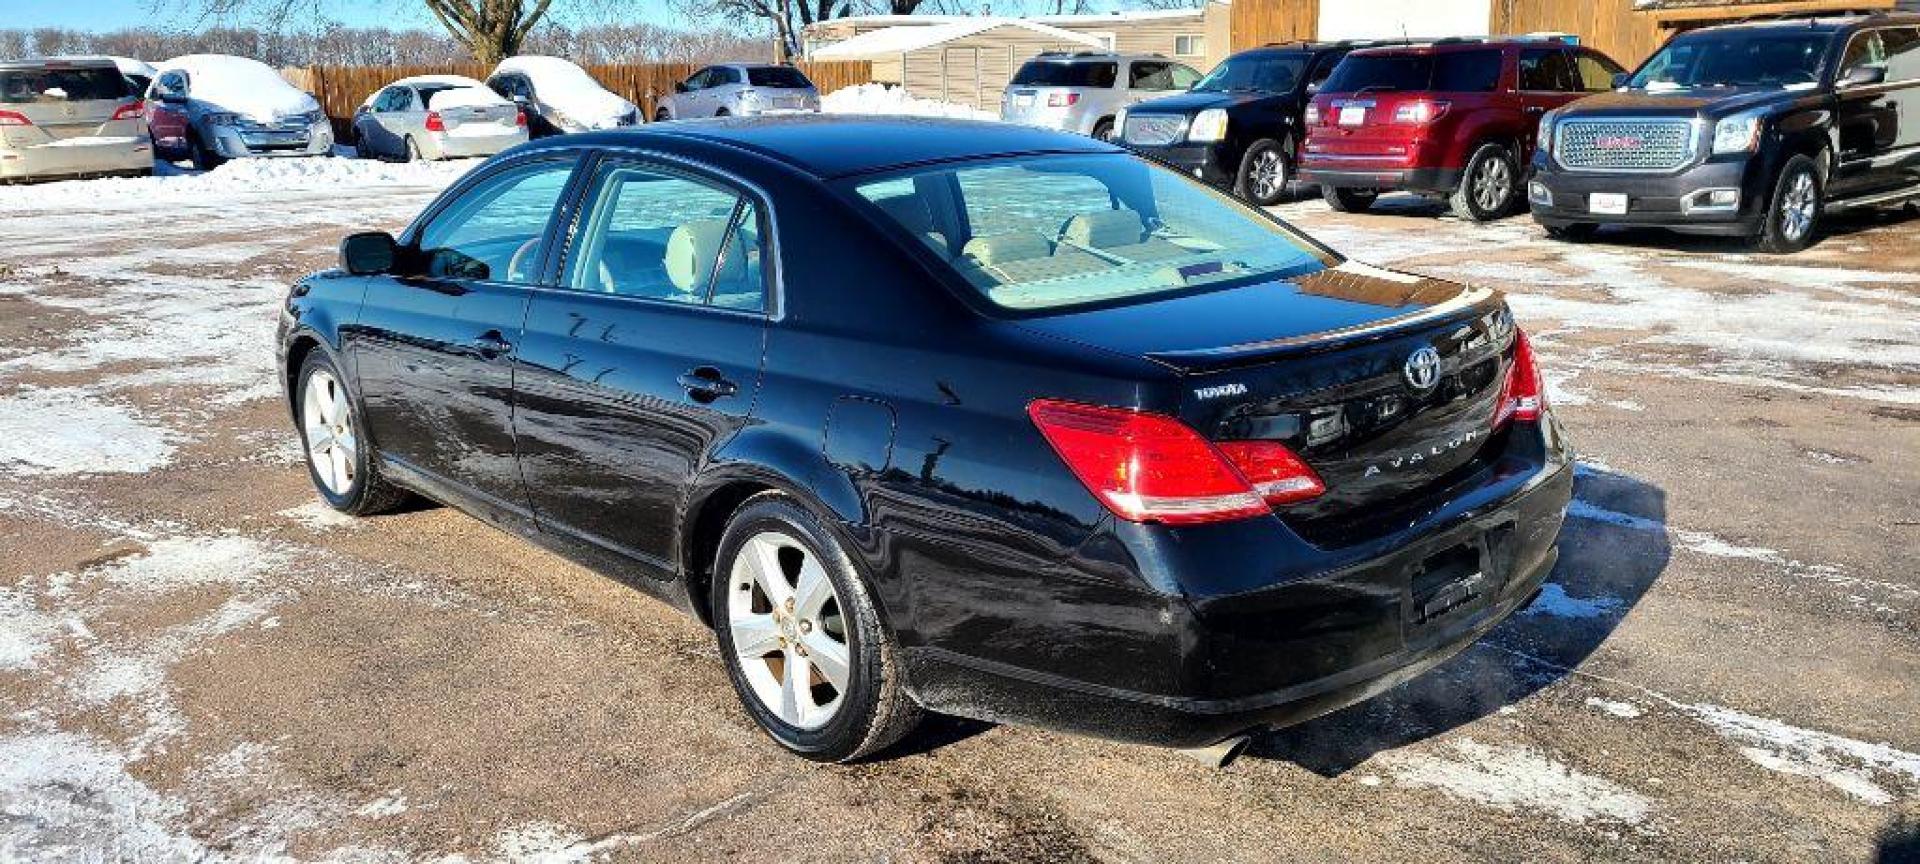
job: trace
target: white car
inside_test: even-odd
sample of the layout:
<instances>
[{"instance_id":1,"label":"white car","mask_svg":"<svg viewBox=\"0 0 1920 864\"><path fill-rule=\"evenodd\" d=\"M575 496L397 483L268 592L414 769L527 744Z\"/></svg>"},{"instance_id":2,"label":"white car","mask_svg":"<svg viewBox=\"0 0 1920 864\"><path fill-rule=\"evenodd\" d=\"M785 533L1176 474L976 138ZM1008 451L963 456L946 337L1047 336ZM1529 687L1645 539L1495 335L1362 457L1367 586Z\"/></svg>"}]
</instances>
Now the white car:
<instances>
[{"instance_id":1,"label":"white car","mask_svg":"<svg viewBox=\"0 0 1920 864\"><path fill-rule=\"evenodd\" d=\"M583 69L566 60L548 56L526 55L506 59L488 78L487 85L502 96L511 100L527 112L530 137L632 126L641 122L639 110L633 103L605 89Z\"/></svg>"},{"instance_id":2,"label":"white car","mask_svg":"<svg viewBox=\"0 0 1920 864\"><path fill-rule=\"evenodd\" d=\"M149 121L157 154L168 160L188 158L205 170L232 158L330 155L334 141L330 121L315 98L289 84L276 70L252 59L223 55L187 55L161 63L149 92Z\"/></svg>"},{"instance_id":3,"label":"white car","mask_svg":"<svg viewBox=\"0 0 1920 864\"><path fill-rule=\"evenodd\" d=\"M455 75L428 75L401 79L372 94L356 112L352 122L352 142L360 156L406 161L491 156L528 140L526 112L476 80Z\"/></svg>"}]
</instances>

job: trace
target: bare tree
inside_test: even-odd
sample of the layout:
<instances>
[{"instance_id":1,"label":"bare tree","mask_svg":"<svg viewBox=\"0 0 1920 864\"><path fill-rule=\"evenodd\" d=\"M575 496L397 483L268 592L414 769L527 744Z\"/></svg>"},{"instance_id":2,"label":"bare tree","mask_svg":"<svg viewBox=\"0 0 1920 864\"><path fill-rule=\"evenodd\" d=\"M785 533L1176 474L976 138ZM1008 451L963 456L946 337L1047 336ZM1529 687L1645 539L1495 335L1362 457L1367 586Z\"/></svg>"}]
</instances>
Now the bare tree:
<instances>
[{"instance_id":1,"label":"bare tree","mask_svg":"<svg viewBox=\"0 0 1920 864\"><path fill-rule=\"evenodd\" d=\"M517 53L529 35L547 16L554 0L418 0L474 60L490 65ZM281 31L295 18L321 19L325 10L336 0L153 0L157 8L171 6L197 13L202 22L227 22L248 14L254 17L269 31Z\"/></svg>"}]
</instances>

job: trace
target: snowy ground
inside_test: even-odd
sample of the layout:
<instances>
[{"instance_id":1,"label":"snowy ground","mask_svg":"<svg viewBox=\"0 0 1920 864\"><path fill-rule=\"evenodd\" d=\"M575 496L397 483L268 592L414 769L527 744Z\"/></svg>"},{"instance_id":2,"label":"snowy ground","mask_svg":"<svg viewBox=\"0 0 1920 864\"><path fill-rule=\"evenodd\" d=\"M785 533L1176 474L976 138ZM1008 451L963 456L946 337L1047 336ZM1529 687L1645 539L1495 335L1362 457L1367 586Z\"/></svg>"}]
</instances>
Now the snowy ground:
<instances>
[{"instance_id":1,"label":"snowy ground","mask_svg":"<svg viewBox=\"0 0 1920 864\"><path fill-rule=\"evenodd\" d=\"M1452 663L1381 698L1263 739L1230 771L1207 771L1171 753L1018 729L938 723L895 760L846 769L811 766L778 754L741 716L704 631L655 603L442 508L355 522L315 504L275 392L269 341L276 307L290 279L330 263L338 236L363 227L396 228L467 165L409 166L329 160L234 165L210 175L0 189L0 664L0 862L16 860L1034 860L1911 860L1920 848L1920 466L1920 221L1887 214L1849 223L1810 254L1762 258L1725 243L1629 233L1579 247L1548 242L1527 219L1468 226L1409 199L1357 217L1299 201L1276 211L1358 258L1505 288L1532 333L1583 463L1560 566L1539 602Z\"/></svg>"}]
</instances>

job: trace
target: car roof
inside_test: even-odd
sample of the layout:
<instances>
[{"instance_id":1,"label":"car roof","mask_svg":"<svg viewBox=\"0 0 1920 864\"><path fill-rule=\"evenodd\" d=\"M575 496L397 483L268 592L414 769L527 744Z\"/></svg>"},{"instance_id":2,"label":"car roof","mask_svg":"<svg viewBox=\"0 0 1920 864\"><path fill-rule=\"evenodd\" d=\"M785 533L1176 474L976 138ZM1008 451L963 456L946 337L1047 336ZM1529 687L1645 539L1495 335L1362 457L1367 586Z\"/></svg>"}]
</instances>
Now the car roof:
<instances>
[{"instance_id":1,"label":"car roof","mask_svg":"<svg viewBox=\"0 0 1920 864\"><path fill-rule=\"evenodd\" d=\"M1026 62L1040 61L1073 63L1078 62L1103 62L1145 60L1169 60L1162 55L1150 53L1130 53L1087 51L1069 53L1065 52L1050 51L1041 53L1030 58Z\"/></svg>"},{"instance_id":2,"label":"car roof","mask_svg":"<svg viewBox=\"0 0 1920 864\"><path fill-rule=\"evenodd\" d=\"M0 61L0 69L12 70L27 69L39 69L54 66L89 68L109 68L117 70L118 66L110 57L90 55L55 56L26 60L12 60Z\"/></svg>"},{"instance_id":3,"label":"car roof","mask_svg":"<svg viewBox=\"0 0 1920 864\"><path fill-rule=\"evenodd\" d=\"M1123 153L1122 148L1088 137L1013 124L944 118L813 114L679 121L615 130L550 137L527 146L531 150L574 147L657 147L690 156L704 150L720 162L744 158L774 161L825 180L913 165L1013 155L1051 153Z\"/></svg>"},{"instance_id":4,"label":"car roof","mask_svg":"<svg viewBox=\"0 0 1920 864\"><path fill-rule=\"evenodd\" d=\"M1757 19L1697 29L1683 35L1702 32L1735 30L1797 30L1830 33L1861 26L1903 25L1908 26L1920 25L1920 14L1840 14L1820 16Z\"/></svg>"},{"instance_id":5,"label":"car roof","mask_svg":"<svg viewBox=\"0 0 1920 864\"><path fill-rule=\"evenodd\" d=\"M1458 38L1371 47L1357 50L1353 54L1367 56L1417 55L1484 50L1503 50L1511 48L1555 48L1572 49L1587 47L1554 39L1482 39Z\"/></svg>"}]
</instances>

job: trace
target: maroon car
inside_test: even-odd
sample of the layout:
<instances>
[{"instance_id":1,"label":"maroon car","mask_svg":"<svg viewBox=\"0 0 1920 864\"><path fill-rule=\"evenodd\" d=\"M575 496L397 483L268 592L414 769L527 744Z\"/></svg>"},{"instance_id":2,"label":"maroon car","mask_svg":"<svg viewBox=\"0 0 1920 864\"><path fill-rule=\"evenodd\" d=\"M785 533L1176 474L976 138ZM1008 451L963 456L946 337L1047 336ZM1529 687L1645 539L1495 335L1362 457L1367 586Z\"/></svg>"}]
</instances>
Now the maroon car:
<instances>
[{"instance_id":1,"label":"maroon car","mask_svg":"<svg viewBox=\"0 0 1920 864\"><path fill-rule=\"evenodd\" d=\"M1365 211L1382 191L1403 191L1448 198L1455 213L1466 219L1483 222L1516 212L1522 203L1522 169L1530 160L1541 115L1587 94L1609 90L1622 67L1591 48L1544 40L1442 40L1435 43L1355 51L1341 62L1306 110L1307 135L1300 159L1299 181L1320 186L1327 201L1338 211Z\"/></svg>"}]
</instances>

